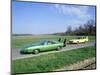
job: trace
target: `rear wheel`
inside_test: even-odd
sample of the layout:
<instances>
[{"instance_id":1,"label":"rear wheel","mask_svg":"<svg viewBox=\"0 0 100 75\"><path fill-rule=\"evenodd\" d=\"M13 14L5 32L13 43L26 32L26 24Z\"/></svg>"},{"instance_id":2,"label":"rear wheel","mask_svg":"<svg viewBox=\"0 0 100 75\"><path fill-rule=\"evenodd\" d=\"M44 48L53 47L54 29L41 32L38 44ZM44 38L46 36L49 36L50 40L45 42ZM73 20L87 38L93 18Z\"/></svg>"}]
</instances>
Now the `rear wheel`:
<instances>
[{"instance_id":1,"label":"rear wheel","mask_svg":"<svg viewBox=\"0 0 100 75\"><path fill-rule=\"evenodd\" d=\"M39 50L34 50L33 52L34 54L38 54L39 52Z\"/></svg>"},{"instance_id":2,"label":"rear wheel","mask_svg":"<svg viewBox=\"0 0 100 75\"><path fill-rule=\"evenodd\" d=\"M61 47L59 46L58 45L57 50L61 50Z\"/></svg>"}]
</instances>

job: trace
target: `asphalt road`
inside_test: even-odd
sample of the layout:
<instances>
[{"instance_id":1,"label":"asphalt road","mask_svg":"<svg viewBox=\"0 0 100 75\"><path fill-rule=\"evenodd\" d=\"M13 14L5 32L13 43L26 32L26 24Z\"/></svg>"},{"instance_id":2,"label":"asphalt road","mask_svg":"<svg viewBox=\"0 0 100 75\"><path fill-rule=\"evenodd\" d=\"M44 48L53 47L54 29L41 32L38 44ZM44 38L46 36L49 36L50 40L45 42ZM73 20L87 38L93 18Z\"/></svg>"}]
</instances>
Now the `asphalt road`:
<instances>
[{"instance_id":1,"label":"asphalt road","mask_svg":"<svg viewBox=\"0 0 100 75\"><path fill-rule=\"evenodd\" d=\"M54 50L55 51L44 52L37 54L20 54L20 49L12 49L12 50L11 53L12 51L11 56L12 60L20 59L32 57L38 56L46 54L53 53L57 52L66 51L79 48L90 46L93 46L95 42L93 41L91 42L90 42L79 44L67 44L66 47L65 47L58 51Z\"/></svg>"}]
</instances>

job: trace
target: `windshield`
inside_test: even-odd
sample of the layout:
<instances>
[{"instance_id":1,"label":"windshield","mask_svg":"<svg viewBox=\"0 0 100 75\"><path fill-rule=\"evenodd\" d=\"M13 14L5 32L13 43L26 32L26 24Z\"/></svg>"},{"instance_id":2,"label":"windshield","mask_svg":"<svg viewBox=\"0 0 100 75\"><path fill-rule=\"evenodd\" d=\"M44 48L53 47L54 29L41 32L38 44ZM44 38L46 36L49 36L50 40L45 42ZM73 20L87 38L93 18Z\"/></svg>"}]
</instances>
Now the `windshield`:
<instances>
[{"instance_id":1,"label":"windshield","mask_svg":"<svg viewBox=\"0 0 100 75\"><path fill-rule=\"evenodd\" d=\"M81 39L83 37L76 37L76 39Z\"/></svg>"}]
</instances>

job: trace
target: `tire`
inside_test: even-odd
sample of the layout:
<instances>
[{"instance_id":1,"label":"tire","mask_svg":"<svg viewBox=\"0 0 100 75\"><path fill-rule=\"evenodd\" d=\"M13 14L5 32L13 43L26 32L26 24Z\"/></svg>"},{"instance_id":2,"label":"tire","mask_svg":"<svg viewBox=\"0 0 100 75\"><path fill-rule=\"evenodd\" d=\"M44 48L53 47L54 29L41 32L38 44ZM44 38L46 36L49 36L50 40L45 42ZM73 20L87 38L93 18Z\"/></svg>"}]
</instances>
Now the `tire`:
<instances>
[{"instance_id":1,"label":"tire","mask_svg":"<svg viewBox=\"0 0 100 75\"><path fill-rule=\"evenodd\" d=\"M66 47L66 44L64 44L63 47Z\"/></svg>"},{"instance_id":2,"label":"tire","mask_svg":"<svg viewBox=\"0 0 100 75\"><path fill-rule=\"evenodd\" d=\"M34 54L38 54L39 52L39 50L34 50L33 52Z\"/></svg>"},{"instance_id":3,"label":"tire","mask_svg":"<svg viewBox=\"0 0 100 75\"><path fill-rule=\"evenodd\" d=\"M58 45L57 50L60 50L62 48L59 46Z\"/></svg>"}]
</instances>

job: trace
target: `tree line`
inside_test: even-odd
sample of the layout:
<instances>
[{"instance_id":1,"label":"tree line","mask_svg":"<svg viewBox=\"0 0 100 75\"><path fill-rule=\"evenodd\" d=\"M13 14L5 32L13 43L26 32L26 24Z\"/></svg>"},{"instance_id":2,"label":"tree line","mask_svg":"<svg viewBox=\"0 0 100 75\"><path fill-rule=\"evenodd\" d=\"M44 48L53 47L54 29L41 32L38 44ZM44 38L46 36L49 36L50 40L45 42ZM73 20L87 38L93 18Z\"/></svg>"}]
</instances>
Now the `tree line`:
<instances>
[{"instance_id":1,"label":"tree line","mask_svg":"<svg viewBox=\"0 0 100 75\"><path fill-rule=\"evenodd\" d=\"M11 35L15 36L32 36L32 34L18 34L17 35L16 33Z\"/></svg>"},{"instance_id":2,"label":"tree line","mask_svg":"<svg viewBox=\"0 0 100 75\"><path fill-rule=\"evenodd\" d=\"M93 20L89 20L85 23L86 24L80 25L77 27L72 29L72 26L71 25L67 26L67 28L65 32L59 33L55 33L55 35L96 35L96 22Z\"/></svg>"}]
</instances>

